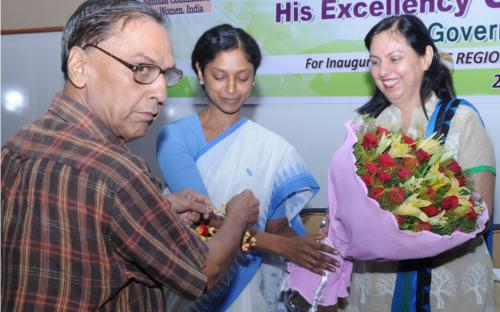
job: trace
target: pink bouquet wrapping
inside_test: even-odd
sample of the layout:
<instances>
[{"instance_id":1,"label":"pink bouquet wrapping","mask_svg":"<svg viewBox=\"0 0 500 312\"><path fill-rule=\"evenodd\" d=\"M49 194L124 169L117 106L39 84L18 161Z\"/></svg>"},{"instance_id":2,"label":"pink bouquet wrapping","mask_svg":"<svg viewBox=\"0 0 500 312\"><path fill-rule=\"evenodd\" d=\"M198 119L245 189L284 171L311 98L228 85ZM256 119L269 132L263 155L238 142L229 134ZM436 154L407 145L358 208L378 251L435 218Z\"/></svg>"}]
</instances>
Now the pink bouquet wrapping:
<instances>
[{"instance_id":1,"label":"pink bouquet wrapping","mask_svg":"<svg viewBox=\"0 0 500 312\"><path fill-rule=\"evenodd\" d=\"M483 231L489 217L484 203L481 204L483 208L475 221L477 225L473 231L467 233L457 230L449 235L440 235L427 230L416 232L404 231L400 229L394 212L382 209L378 201L369 196L369 192L366 183L357 175L356 160L354 153L354 146L358 140L356 126L350 121L346 122L347 133L345 141L333 156L330 165L328 187L329 213L330 221L328 235L322 242L337 249L341 256L335 257L340 262L340 267L334 272L325 272L324 277L291 263L288 266L288 284L289 288L296 290L313 306L320 305L326 306L336 304L338 297L347 297L351 274L354 260L390 261L431 257L453 248L475 237Z\"/></svg>"}]
</instances>

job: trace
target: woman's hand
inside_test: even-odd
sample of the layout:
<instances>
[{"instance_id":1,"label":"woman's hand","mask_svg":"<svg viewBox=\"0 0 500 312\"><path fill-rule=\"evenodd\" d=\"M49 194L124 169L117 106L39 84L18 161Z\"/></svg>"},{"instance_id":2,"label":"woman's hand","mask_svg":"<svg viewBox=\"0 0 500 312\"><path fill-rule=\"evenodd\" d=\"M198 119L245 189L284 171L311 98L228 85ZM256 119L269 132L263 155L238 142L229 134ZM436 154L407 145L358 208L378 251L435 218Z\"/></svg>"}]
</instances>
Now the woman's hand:
<instances>
[{"instance_id":1,"label":"woman's hand","mask_svg":"<svg viewBox=\"0 0 500 312\"><path fill-rule=\"evenodd\" d=\"M340 266L339 262L326 254L338 255L338 252L334 248L319 242L327 235L319 233L321 234L317 234L306 236L301 236L289 237L283 238L287 241L283 246L282 255L289 260L300 266L305 268L320 275L323 275L323 270L331 271L334 272L336 267Z\"/></svg>"}]
</instances>

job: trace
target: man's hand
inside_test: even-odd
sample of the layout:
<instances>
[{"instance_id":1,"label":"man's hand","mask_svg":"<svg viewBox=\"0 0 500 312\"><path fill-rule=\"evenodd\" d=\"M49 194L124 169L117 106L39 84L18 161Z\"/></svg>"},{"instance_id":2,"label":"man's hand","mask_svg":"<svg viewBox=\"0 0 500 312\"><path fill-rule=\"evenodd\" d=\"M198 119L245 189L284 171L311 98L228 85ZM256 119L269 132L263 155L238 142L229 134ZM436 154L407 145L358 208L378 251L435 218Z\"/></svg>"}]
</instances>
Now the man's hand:
<instances>
[{"instance_id":1,"label":"man's hand","mask_svg":"<svg viewBox=\"0 0 500 312\"><path fill-rule=\"evenodd\" d=\"M178 214L181 220L188 225L191 225L199 220L201 216L207 219L214 207L213 203L205 196L199 193L193 191L189 189L184 189L182 191L168 195L165 195L171 204L171 210Z\"/></svg>"},{"instance_id":2,"label":"man's hand","mask_svg":"<svg viewBox=\"0 0 500 312\"><path fill-rule=\"evenodd\" d=\"M226 272L233 260L234 256L241 247L241 240L244 232L247 228L252 226L258 221L259 211L259 201L250 190L246 190L230 199L226 206L226 215L222 224L213 238L207 241L209 250L203 271L207 277L207 289L211 289L220 279L224 277Z\"/></svg>"},{"instance_id":3,"label":"man's hand","mask_svg":"<svg viewBox=\"0 0 500 312\"><path fill-rule=\"evenodd\" d=\"M227 203L226 208L226 219L235 218L238 220L240 220L246 224L246 228L250 227L257 223L259 215L259 207L260 203L251 190L246 190L235 196Z\"/></svg>"}]
</instances>

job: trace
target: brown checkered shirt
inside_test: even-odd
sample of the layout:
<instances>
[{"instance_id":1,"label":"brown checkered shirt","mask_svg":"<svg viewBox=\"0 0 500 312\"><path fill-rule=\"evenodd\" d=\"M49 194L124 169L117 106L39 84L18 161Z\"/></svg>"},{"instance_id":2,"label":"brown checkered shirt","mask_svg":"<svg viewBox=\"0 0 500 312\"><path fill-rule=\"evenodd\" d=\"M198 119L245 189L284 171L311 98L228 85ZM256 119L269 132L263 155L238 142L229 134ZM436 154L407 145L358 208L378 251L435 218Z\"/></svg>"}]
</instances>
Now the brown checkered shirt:
<instances>
[{"instance_id":1,"label":"brown checkered shirt","mask_svg":"<svg viewBox=\"0 0 500 312\"><path fill-rule=\"evenodd\" d=\"M161 195L158 180L154 179L143 159L132 154L123 141L112 133L98 118L82 105L61 94L57 94L47 113L34 123L26 125L11 138L1 150L2 253L2 311L164 311L161 285L167 285L188 298L200 297L206 286L206 277L201 273L207 248L171 211L169 202Z\"/></svg>"}]
</instances>

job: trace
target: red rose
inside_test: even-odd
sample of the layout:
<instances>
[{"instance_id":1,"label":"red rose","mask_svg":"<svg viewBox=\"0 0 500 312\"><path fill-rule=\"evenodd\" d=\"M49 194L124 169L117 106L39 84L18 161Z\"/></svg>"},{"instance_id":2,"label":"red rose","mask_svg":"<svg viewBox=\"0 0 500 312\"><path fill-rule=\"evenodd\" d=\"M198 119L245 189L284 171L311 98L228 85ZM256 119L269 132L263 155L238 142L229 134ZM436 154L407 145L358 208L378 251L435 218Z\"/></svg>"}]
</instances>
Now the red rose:
<instances>
[{"instance_id":1,"label":"red rose","mask_svg":"<svg viewBox=\"0 0 500 312\"><path fill-rule=\"evenodd\" d=\"M368 149L376 147L378 143L378 140L376 136L369 132L364 135L362 145L365 149Z\"/></svg>"},{"instance_id":2,"label":"red rose","mask_svg":"<svg viewBox=\"0 0 500 312\"><path fill-rule=\"evenodd\" d=\"M457 196L454 195L444 198L441 204L441 208L447 210L449 210L458 207L459 201Z\"/></svg>"},{"instance_id":3,"label":"red rose","mask_svg":"<svg viewBox=\"0 0 500 312\"><path fill-rule=\"evenodd\" d=\"M466 214L468 218L472 220L476 220L478 215L476 211L472 208L473 209L469 209L471 210Z\"/></svg>"},{"instance_id":4,"label":"red rose","mask_svg":"<svg viewBox=\"0 0 500 312\"><path fill-rule=\"evenodd\" d=\"M369 175L364 175L361 177L363 181L367 186L371 186L372 184L372 177Z\"/></svg>"},{"instance_id":5,"label":"red rose","mask_svg":"<svg viewBox=\"0 0 500 312\"><path fill-rule=\"evenodd\" d=\"M208 226L204 224L201 224L196 227L196 233L201 236L205 236L208 235Z\"/></svg>"},{"instance_id":6,"label":"red rose","mask_svg":"<svg viewBox=\"0 0 500 312\"><path fill-rule=\"evenodd\" d=\"M399 215L397 216L396 217L397 223L400 225L404 224L406 221L406 217L404 216Z\"/></svg>"},{"instance_id":7,"label":"red rose","mask_svg":"<svg viewBox=\"0 0 500 312\"><path fill-rule=\"evenodd\" d=\"M417 159L421 162L428 160L430 157L430 156L426 151L421 148L416 151L416 155Z\"/></svg>"},{"instance_id":8,"label":"red rose","mask_svg":"<svg viewBox=\"0 0 500 312\"><path fill-rule=\"evenodd\" d=\"M390 134L390 131L388 129L381 127L377 127L376 130L376 134L379 135L385 133L386 135Z\"/></svg>"},{"instance_id":9,"label":"red rose","mask_svg":"<svg viewBox=\"0 0 500 312\"><path fill-rule=\"evenodd\" d=\"M432 217L437 215L441 212L433 205L430 205L428 206L420 209L429 217Z\"/></svg>"},{"instance_id":10,"label":"red rose","mask_svg":"<svg viewBox=\"0 0 500 312\"><path fill-rule=\"evenodd\" d=\"M397 165L397 162L387 153L381 153L379 157L379 164L382 166L387 167L391 167Z\"/></svg>"},{"instance_id":11,"label":"red rose","mask_svg":"<svg viewBox=\"0 0 500 312\"><path fill-rule=\"evenodd\" d=\"M412 175L411 171L405 167L401 167L397 175L402 180L404 180Z\"/></svg>"},{"instance_id":12,"label":"red rose","mask_svg":"<svg viewBox=\"0 0 500 312\"><path fill-rule=\"evenodd\" d=\"M364 165L368 172L372 174L373 174L377 171L377 167L376 163L372 161L369 161L364 164Z\"/></svg>"},{"instance_id":13,"label":"red rose","mask_svg":"<svg viewBox=\"0 0 500 312\"><path fill-rule=\"evenodd\" d=\"M431 224L427 222L422 222L421 220L417 226L417 230L420 231L425 230L430 231L431 229Z\"/></svg>"},{"instance_id":14,"label":"red rose","mask_svg":"<svg viewBox=\"0 0 500 312\"><path fill-rule=\"evenodd\" d=\"M377 173L377 178L381 181L379 182L384 183L391 180L392 178L392 176L388 173L381 170L380 169Z\"/></svg>"},{"instance_id":15,"label":"red rose","mask_svg":"<svg viewBox=\"0 0 500 312\"><path fill-rule=\"evenodd\" d=\"M388 197L391 202L395 204L399 204L403 202L405 198L405 196L404 189L400 187L394 187L390 189L388 193Z\"/></svg>"},{"instance_id":16,"label":"red rose","mask_svg":"<svg viewBox=\"0 0 500 312\"><path fill-rule=\"evenodd\" d=\"M451 161L447 168L451 171L456 175L460 175L462 172L461 166L459 165L457 161L453 160L451 160Z\"/></svg>"},{"instance_id":17,"label":"red rose","mask_svg":"<svg viewBox=\"0 0 500 312\"><path fill-rule=\"evenodd\" d=\"M380 200L380 198L384 192L384 189L375 187L375 188L372 189L369 196L378 201Z\"/></svg>"},{"instance_id":18,"label":"red rose","mask_svg":"<svg viewBox=\"0 0 500 312\"><path fill-rule=\"evenodd\" d=\"M402 164L403 166L411 171L412 171L419 166L419 162L416 158L410 157L405 157L404 159L403 157Z\"/></svg>"},{"instance_id":19,"label":"red rose","mask_svg":"<svg viewBox=\"0 0 500 312\"><path fill-rule=\"evenodd\" d=\"M414 139L407 135L402 135L402 141L406 144L411 145L413 148L416 142Z\"/></svg>"},{"instance_id":20,"label":"red rose","mask_svg":"<svg viewBox=\"0 0 500 312\"><path fill-rule=\"evenodd\" d=\"M458 179L459 186L461 187L465 185L466 185L467 181L467 177L465 176L460 176Z\"/></svg>"}]
</instances>

